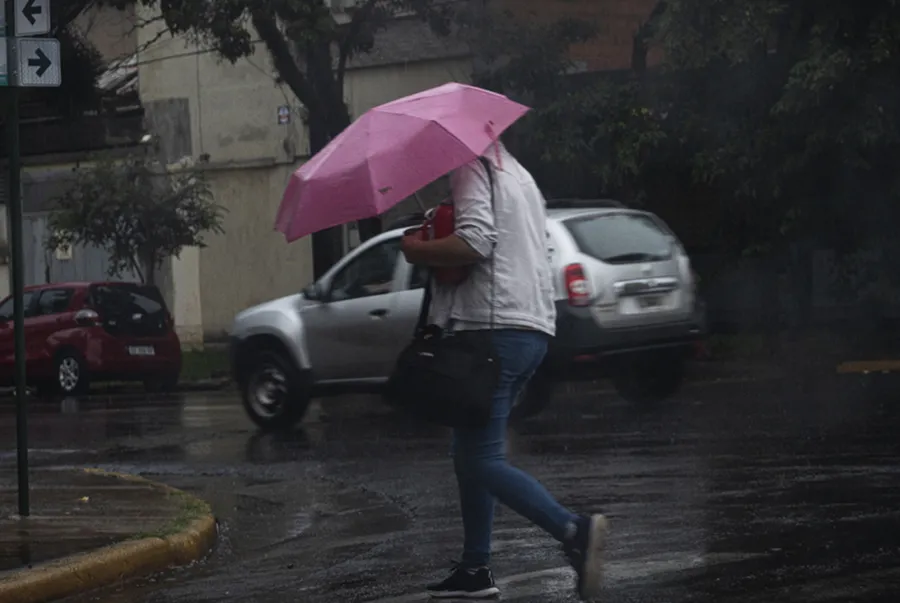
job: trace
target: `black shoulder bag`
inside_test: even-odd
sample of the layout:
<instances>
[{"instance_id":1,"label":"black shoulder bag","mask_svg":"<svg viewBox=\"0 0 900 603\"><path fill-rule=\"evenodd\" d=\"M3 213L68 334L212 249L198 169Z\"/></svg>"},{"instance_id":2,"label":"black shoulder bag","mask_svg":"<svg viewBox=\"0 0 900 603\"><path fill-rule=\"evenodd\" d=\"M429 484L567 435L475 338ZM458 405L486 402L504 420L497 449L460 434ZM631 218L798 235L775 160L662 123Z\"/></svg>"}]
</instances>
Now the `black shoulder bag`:
<instances>
[{"instance_id":1,"label":"black shoulder bag","mask_svg":"<svg viewBox=\"0 0 900 603\"><path fill-rule=\"evenodd\" d=\"M489 421L500 372L500 363L495 353L491 337L494 325L495 287L495 256L491 255L491 314L489 331L452 331L453 319L445 329L427 323L432 297L432 278L428 279L413 341L400 355L387 385L386 398L389 404L416 418L454 428L475 428L485 426ZM480 158L487 172L490 185L492 211L494 207L494 180L491 166L486 159Z\"/></svg>"}]
</instances>

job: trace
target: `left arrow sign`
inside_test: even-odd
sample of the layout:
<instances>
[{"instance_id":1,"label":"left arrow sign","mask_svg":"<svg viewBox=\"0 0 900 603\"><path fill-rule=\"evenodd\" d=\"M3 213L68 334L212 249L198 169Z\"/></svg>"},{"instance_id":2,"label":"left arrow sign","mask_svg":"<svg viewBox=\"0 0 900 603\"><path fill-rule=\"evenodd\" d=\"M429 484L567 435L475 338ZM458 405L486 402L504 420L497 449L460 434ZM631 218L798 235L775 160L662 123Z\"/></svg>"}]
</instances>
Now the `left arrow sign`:
<instances>
[{"instance_id":1,"label":"left arrow sign","mask_svg":"<svg viewBox=\"0 0 900 603\"><path fill-rule=\"evenodd\" d=\"M36 0L28 0L22 10L23 15L29 22L32 26L36 24L36 16L43 14L43 6L36 4Z\"/></svg>"},{"instance_id":2,"label":"left arrow sign","mask_svg":"<svg viewBox=\"0 0 900 603\"><path fill-rule=\"evenodd\" d=\"M40 35L44 35L50 32L50 11L49 0L15 0L15 33L16 37L23 37Z\"/></svg>"}]
</instances>

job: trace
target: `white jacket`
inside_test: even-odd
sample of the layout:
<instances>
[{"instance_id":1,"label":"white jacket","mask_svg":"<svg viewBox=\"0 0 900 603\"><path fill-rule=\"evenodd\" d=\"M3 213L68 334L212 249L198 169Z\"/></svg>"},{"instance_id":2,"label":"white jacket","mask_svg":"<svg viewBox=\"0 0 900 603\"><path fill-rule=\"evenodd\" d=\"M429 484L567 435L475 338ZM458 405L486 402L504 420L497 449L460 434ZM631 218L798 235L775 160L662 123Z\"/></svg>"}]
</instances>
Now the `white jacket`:
<instances>
[{"instance_id":1,"label":"white jacket","mask_svg":"<svg viewBox=\"0 0 900 603\"><path fill-rule=\"evenodd\" d=\"M476 160L454 171L450 176L455 220L455 233L485 259L474 266L468 278L458 286L433 285L433 297L429 319L431 323L446 327L452 318L454 330L476 330L490 328L492 299L492 262L493 266L493 312L494 328L528 329L554 335L556 319L546 225L546 203L532 175L500 144L487 150L486 157L492 166L494 193L494 207L492 212L489 179L483 163Z\"/></svg>"}]
</instances>

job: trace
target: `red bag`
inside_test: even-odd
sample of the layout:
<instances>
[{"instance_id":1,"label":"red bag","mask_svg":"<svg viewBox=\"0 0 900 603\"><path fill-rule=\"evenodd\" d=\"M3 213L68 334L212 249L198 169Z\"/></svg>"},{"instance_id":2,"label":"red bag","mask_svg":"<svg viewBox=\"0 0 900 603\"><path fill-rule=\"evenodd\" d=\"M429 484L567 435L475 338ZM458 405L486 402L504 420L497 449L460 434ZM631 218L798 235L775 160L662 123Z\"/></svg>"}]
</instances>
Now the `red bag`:
<instances>
[{"instance_id":1,"label":"red bag","mask_svg":"<svg viewBox=\"0 0 900 603\"><path fill-rule=\"evenodd\" d=\"M454 233L454 209L451 201L442 201L435 209L428 213L422 227L419 232L422 240L434 240L444 238ZM431 269L436 281L441 284L457 285L469 276L470 267L441 267Z\"/></svg>"}]
</instances>

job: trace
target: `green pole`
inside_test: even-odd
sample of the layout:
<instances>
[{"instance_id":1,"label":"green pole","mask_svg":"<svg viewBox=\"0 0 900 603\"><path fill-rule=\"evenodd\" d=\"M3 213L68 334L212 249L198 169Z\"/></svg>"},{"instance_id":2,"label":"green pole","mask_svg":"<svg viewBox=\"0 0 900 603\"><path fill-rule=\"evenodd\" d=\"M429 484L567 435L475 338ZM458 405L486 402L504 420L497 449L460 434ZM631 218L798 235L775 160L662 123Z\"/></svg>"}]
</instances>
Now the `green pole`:
<instances>
[{"instance_id":1,"label":"green pole","mask_svg":"<svg viewBox=\"0 0 900 603\"><path fill-rule=\"evenodd\" d=\"M30 515L28 459L28 449L26 367L24 321L24 304L23 228L20 172L21 168L19 128L19 91L17 79L13 71L19 69L15 34L15 2L8 0L5 2L7 31L8 110L6 124L9 178L8 214L11 260L11 288L14 304L15 388L17 435L18 515L25 517Z\"/></svg>"}]
</instances>

